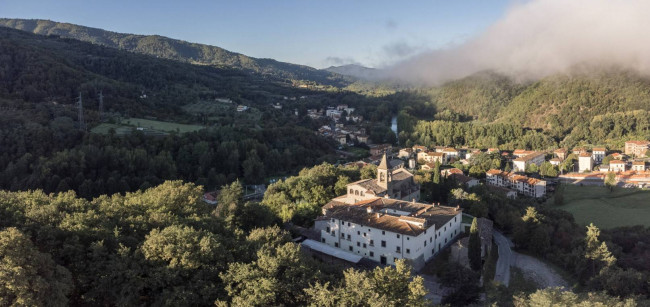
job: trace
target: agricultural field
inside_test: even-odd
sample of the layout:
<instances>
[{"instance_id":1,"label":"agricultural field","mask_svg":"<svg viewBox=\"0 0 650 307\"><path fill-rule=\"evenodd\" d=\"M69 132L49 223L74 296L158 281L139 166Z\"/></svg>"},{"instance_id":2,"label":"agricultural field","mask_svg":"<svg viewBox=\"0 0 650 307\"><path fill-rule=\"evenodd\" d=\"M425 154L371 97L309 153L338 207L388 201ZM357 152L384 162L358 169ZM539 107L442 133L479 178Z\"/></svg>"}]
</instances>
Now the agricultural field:
<instances>
[{"instance_id":1,"label":"agricultural field","mask_svg":"<svg viewBox=\"0 0 650 307\"><path fill-rule=\"evenodd\" d=\"M587 225L591 223L601 228L611 228L620 226L641 225L650 226L650 190L617 187L612 191L605 187L595 186L587 186L565 185L564 190L564 204L558 208L572 213L577 223L581 225Z\"/></svg>"},{"instance_id":2,"label":"agricultural field","mask_svg":"<svg viewBox=\"0 0 650 307\"><path fill-rule=\"evenodd\" d=\"M183 124L136 118L122 119L119 124L103 123L91 129L91 133L105 134L109 133L110 129L114 129L117 135L123 135L130 134L135 128L144 128L143 132L148 135L164 135L170 132L175 132L184 133L196 131L204 128L204 126L196 125Z\"/></svg>"}]
</instances>

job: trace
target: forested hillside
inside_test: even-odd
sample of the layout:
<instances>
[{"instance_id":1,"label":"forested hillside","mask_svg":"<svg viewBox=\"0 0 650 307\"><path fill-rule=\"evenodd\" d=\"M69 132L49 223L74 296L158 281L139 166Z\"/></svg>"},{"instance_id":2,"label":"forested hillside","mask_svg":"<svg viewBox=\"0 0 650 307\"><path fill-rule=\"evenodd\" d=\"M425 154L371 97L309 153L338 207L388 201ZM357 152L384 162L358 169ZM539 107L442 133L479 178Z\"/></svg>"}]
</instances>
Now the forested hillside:
<instances>
[{"instance_id":1,"label":"forested hillside","mask_svg":"<svg viewBox=\"0 0 650 307\"><path fill-rule=\"evenodd\" d=\"M67 23L62 23L46 20L6 19L0 19L0 25L42 35L53 35L68 38L72 38L105 46L182 62L195 64L208 65L216 67L240 69L296 81L304 80L330 86L343 87L352 82L348 77L302 65L281 62L271 59L262 59L254 58L213 46L188 42L156 35L139 35L119 33Z\"/></svg>"},{"instance_id":2,"label":"forested hillside","mask_svg":"<svg viewBox=\"0 0 650 307\"><path fill-rule=\"evenodd\" d=\"M245 102L252 106L265 106L283 95L302 95L315 93L286 86L276 79L253 76L241 71L194 65L136 54L74 40L40 36L2 27L0 34L0 122L0 188L15 190L42 189L48 192L74 190L84 197L142 189L159 184L168 179L180 179L200 183L210 190L241 177L248 183L263 182L266 177L295 172L301 168L331 158L332 146L307 128L297 125L281 112L263 112L264 121L252 126L237 125L234 114L199 131L181 135L177 133L153 137L137 131L127 135L86 133L79 131L75 103L80 91L84 99L85 122L91 128L99 123L97 93L103 91L107 121L113 121L128 115L184 122L196 120L196 115L186 113L182 106L199 101L213 101L215 97L231 97L236 103Z\"/></svg>"},{"instance_id":3,"label":"forested hillside","mask_svg":"<svg viewBox=\"0 0 650 307\"><path fill-rule=\"evenodd\" d=\"M551 76L535 82L520 83L495 73L484 72L431 89L410 91L414 97L426 96L434 110L429 112L405 108L400 118L401 141L429 145L440 145L484 147L500 147L505 150L519 147L546 149L559 146L592 145L604 145L620 148L627 139L650 139L650 79L633 72L610 69ZM428 123L423 120L435 119Z\"/></svg>"}]
</instances>

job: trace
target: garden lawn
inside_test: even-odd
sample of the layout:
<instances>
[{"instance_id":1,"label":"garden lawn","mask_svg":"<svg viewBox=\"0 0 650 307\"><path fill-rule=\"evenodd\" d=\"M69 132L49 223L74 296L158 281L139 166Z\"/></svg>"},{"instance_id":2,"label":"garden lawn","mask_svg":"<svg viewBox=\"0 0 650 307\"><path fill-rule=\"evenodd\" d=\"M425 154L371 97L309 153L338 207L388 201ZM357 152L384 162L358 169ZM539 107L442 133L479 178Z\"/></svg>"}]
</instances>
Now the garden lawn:
<instances>
[{"instance_id":1,"label":"garden lawn","mask_svg":"<svg viewBox=\"0 0 650 307\"><path fill-rule=\"evenodd\" d=\"M607 187L587 186L565 185L564 198L564 205L557 207L573 214L577 223L581 225L586 225L592 223L600 228L612 228L620 226L643 225L650 226L650 191L637 189L616 187L612 192Z\"/></svg>"}]
</instances>

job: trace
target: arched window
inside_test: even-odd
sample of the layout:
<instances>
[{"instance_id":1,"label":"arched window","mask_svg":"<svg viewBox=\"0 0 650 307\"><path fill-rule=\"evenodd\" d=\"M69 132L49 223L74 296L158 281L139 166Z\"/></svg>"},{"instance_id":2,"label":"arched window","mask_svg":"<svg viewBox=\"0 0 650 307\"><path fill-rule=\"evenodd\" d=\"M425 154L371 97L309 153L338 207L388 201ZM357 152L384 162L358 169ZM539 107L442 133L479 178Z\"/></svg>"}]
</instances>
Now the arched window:
<instances>
[{"instance_id":1,"label":"arched window","mask_svg":"<svg viewBox=\"0 0 650 307\"><path fill-rule=\"evenodd\" d=\"M357 190L355 190L355 195L359 195L359 191Z\"/></svg>"},{"instance_id":2,"label":"arched window","mask_svg":"<svg viewBox=\"0 0 650 307\"><path fill-rule=\"evenodd\" d=\"M353 189L350 189L349 191L349 195L350 193L352 196L353 192Z\"/></svg>"}]
</instances>

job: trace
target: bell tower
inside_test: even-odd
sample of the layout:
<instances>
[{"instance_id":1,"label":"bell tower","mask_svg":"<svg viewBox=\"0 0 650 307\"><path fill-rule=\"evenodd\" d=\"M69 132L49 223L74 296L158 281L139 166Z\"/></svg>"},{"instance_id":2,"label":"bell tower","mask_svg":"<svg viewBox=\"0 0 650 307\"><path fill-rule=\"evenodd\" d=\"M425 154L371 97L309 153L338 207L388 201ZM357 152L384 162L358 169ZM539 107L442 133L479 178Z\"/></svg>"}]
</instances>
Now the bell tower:
<instances>
[{"instance_id":1,"label":"bell tower","mask_svg":"<svg viewBox=\"0 0 650 307\"><path fill-rule=\"evenodd\" d=\"M387 190L387 194L392 197L392 173L388 166L386 153L384 153L381 161L377 169L377 184L381 187L385 188Z\"/></svg>"}]
</instances>

